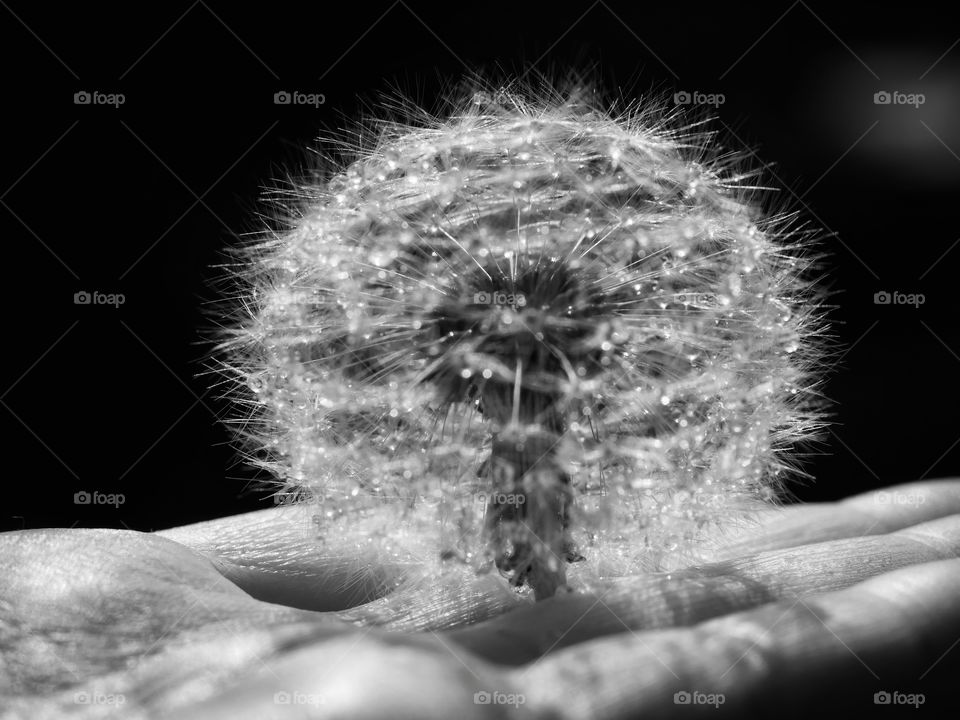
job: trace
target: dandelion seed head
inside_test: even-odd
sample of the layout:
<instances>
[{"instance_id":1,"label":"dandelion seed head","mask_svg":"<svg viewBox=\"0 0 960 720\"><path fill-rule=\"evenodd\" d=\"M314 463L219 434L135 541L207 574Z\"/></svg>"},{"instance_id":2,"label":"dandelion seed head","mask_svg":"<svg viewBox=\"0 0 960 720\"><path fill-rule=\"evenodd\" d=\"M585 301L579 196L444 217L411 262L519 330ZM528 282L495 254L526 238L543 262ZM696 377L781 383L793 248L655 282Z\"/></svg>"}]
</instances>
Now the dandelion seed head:
<instances>
[{"instance_id":1,"label":"dandelion seed head","mask_svg":"<svg viewBox=\"0 0 960 720\"><path fill-rule=\"evenodd\" d=\"M257 459L284 489L303 489L321 499L327 533L379 520L363 541L441 572L453 563L499 572L546 595L563 583L566 564L580 565L582 579L651 570L694 546L704 530L775 494L794 465L788 449L813 435L821 423L814 393L820 319L807 273L811 260L804 234L789 231L784 216L761 214L740 157L718 153L697 125L683 127L656 103L609 112L577 95L532 98L527 91L499 90L494 97L475 98L445 117L384 124L349 165L293 194L288 225L249 250L246 315L229 346L244 395L245 430Z\"/></svg>"}]
</instances>

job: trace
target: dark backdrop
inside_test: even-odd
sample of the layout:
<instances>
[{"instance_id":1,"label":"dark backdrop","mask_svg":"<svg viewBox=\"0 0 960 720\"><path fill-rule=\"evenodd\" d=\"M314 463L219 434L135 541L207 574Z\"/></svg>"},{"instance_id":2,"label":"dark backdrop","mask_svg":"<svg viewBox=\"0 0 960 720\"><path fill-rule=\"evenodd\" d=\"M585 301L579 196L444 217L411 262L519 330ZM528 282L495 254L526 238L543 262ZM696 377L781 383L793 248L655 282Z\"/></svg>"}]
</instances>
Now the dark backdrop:
<instances>
[{"instance_id":1,"label":"dark backdrop","mask_svg":"<svg viewBox=\"0 0 960 720\"><path fill-rule=\"evenodd\" d=\"M892 483L956 474L960 468L956 415L960 350L955 279L960 268L957 196L960 185L960 51L958 26L933 5L807 2L760 4L744 10L731 3L440 3L394 2L241 4L200 0L192 3L48 8L28 2L1 3L5 144L0 182L6 309L1 417L6 476L0 502L4 529L58 525L158 528L266 506L265 494L247 488L256 474L239 463L217 418L225 409L202 375L200 334L220 249L260 225L255 216L259 188L302 160L306 146L394 86L428 103L467 71L594 68L612 92L722 93L715 125L732 148L747 143L772 165L769 177L808 219L826 231L834 333L846 349L824 390L835 401L832 431L808 467L817 482L794 489L802 500L828 500ZM320 107L275 105L273 94L282 90L324 94ZM81 291L124 294L121 307L74 304ZM123 493L121 506L74 504L75 492ZM923 305L874 304L876 292L923 293ZM74 94L102 92L91 104L74 104ZM118 92L125 96L122 106L95 104ZM896 92L890 105L873 101L881 91Z\"/></svg>"}]
</instances>

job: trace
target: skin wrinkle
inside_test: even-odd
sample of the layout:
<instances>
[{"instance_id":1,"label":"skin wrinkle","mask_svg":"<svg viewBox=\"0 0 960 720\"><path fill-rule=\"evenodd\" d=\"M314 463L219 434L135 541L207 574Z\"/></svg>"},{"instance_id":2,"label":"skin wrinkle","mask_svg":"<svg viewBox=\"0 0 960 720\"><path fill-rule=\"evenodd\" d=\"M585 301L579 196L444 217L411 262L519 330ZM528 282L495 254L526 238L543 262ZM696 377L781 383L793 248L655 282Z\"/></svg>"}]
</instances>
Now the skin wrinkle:
<instances>
[{"instance_id":1,"label":"skin wrinkle","mask_svg":"<svg viewBox=\"0 0 960 720\"><path fill-rule=\"evenodd\" d=\"M919 543L937 552L950 554L956 557L960 551L960 533L957 529L956 523L950 526L948 518L940 523L931 522L905 529L897 534L912 541ZM936 532L940 525L944 525L940 533Z\"/></svg>"}]
</instances>

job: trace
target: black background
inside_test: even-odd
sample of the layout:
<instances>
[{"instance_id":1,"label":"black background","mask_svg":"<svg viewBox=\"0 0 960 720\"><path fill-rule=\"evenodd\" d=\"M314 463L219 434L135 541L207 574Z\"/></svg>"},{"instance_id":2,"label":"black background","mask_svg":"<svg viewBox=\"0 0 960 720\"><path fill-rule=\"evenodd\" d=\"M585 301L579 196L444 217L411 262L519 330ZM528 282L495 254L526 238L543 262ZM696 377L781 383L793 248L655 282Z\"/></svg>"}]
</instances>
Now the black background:
<instances>
[{"instance_id":1,"label":"black background","mask_svg":"<svg viewBox=\"0 0 960 720\"><path fill-rule=\"evenodd\" d=\"M793 488L800 500L830 500L889 484L957 474L960 347L955 282L960 265L957 192L960 187L960 27L932 5L810 2L761 4L743 8L727 3L376 3L213 3L57 7L21 2L2 7L5 145L1 177L5 308L1 421L6 474L0 502L2 527L99 526L155 529L267 506L266 494L247 487L255 474L240 463L218 418L226 409L202 374L204 311L222 248L262 226L256 215L260 189L302 164L312 140L375 104L379 93L397 87L427 106L469 71L518 74L531 67L551 75L592 67L610 93L631 97L649 91L723 93L714 125L729 148L749 146L772 165L767 178L813 224L825 229L832 303L831 322L845 353L824 389L835 402L832 431L808 467L817 482ZM323 93L326 102L318 108L274 105L274 92ZM125 494L121 507L74 505L73 494L81 490ZM74 304L73 295L82 290L126 295L120 308ZM925 94L921 107L874 104L874 93L883 90ZM123 93L120 108L73 104L74 92ZM873 304L878 291L924 294L922 307Z\"/></svg>"}]
</instances>

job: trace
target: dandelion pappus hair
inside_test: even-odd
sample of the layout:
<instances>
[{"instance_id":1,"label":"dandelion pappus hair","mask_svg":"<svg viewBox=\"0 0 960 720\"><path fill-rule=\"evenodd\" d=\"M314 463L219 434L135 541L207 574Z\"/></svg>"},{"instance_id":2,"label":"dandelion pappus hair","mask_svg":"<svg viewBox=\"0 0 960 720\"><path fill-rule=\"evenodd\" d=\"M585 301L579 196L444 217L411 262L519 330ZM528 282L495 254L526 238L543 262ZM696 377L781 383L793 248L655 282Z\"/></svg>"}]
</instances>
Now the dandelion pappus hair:
<instances>
[{"instance_id":1,"label":"dandelion pappus hair","mask_svg":"<svg viewBox=\"0 0 960 720\"><path fill-rule=\"evenodd\" d=\"M248 316L233 338L234 369L248 388L256 422L246 430L263 449L259 456L285 487L304 487L321 496L330 526L384 506L395 509L377 540L390 548L405 534L427 538L437 557L499 571L545 598L566 585L566 563L601 558L616 572L657 565L658 557L690 543L703 526L734 511L744 499L772 495L790 460L784 451L819 427L811 377L820 325L805 272L810 262L799 239L782 229L784 217L764 218L752 203L739 157L710 154L710 135L677 124L659 105L635 105L614 116L576 94L536 99L527 92L509 89L475 96L448 117L382 125L378 138L325 181L299 188L290 225L252 249Z\"/></svg>"}]
</instances>

